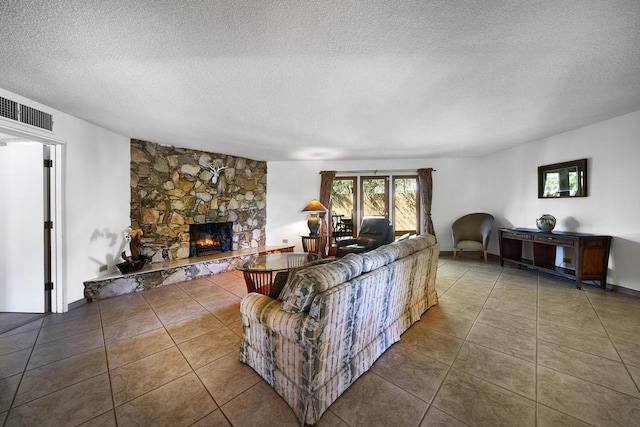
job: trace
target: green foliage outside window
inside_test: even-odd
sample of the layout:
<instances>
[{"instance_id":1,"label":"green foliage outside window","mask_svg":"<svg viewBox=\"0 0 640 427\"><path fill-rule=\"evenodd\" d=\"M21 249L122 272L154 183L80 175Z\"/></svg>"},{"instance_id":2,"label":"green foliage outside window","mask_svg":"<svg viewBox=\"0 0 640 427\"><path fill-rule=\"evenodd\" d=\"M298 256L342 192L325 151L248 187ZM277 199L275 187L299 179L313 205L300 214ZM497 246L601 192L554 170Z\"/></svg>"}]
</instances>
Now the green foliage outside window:
<instances>
[{"instance_id":1,"label":"green foliage outside window","mask_svg":"<svg viewBox=\"0 0 640 427\"><path fill-rule=\"evenodd\" d=\"M393 219L396 235L400 235L408 232L417 233L417 216L418 210L417 177L402 178L397 176L393 181L393 199ZM386 177L379 178L363 178L362 182L363 194L363 217L372 215L385 216L386 212L386 201L389 196L386 192ZM332 210L334 215L342 215L346 218L351 218L355 208L353 204L355 187L355 180L351 178L344 179L336 178L332 186Z\"/></svg>"},{"instance_id":2,"label":"green foliage outside window","mask_svg":"<svg viewBox=\"0 0 640 427\"><path fill-rule=\"evenodd\" d=\"M394 228L396 235L406 233L404 232L416 233L417 203L417 182L416 178L396 178L394 181Z\"/></svg>"},{"instance_id":3,"label":"green foliage outside window","mask_svg":"<svg viewBox=\"0 0 640 427\"><path fill-rule=\"evenodd\" d=\"M345 218L350 218L352 214L352 210L354 209L353 202L354 181L351 179L335 179L332 186L332 210L334 215L344 215Z\"/></svg>"}]
</instances>

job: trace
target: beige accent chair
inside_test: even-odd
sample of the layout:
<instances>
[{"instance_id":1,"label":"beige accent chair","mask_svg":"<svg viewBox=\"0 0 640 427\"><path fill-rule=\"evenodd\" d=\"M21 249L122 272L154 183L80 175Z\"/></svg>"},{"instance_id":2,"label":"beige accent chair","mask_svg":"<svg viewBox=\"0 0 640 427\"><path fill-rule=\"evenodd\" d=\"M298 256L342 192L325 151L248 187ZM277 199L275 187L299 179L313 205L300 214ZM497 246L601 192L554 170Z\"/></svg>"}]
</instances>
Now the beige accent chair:
<instances>
[{"instance_id":1,"label":"beige accent chair","mask_svg":"<svg viewBox=\"0 0 640 427\"><path fill-rule=\"evenodd\" d=\"M463 250L474 251L480 251L484 253L484 261L487 262L488 253L487 250L494 220L493 216L487 213L473 213L464 216L456 220L452 226L453 250L454 259L459 251L461 258Z\"/></svg>"}]
</instances>

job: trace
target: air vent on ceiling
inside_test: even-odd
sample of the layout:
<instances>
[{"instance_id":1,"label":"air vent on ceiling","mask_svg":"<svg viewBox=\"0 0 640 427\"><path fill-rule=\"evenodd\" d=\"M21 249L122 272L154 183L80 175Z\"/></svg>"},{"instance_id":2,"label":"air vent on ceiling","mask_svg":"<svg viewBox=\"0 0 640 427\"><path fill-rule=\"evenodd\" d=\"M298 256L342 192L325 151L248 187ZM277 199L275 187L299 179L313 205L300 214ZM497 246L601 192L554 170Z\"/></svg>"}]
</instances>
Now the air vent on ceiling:
<instances>
[{"instance_id":1,"label":"air vent on ceiling","mask_svg":"<svg viewBox=\"0 0 640 427\"><path fill-rule=\"evenodd\" d=\"M52 131L53 122L52 115L28 106L24 105L3 97L0 97L0 117L3 117L40 128Z\"/></svg>"}]
</instances>

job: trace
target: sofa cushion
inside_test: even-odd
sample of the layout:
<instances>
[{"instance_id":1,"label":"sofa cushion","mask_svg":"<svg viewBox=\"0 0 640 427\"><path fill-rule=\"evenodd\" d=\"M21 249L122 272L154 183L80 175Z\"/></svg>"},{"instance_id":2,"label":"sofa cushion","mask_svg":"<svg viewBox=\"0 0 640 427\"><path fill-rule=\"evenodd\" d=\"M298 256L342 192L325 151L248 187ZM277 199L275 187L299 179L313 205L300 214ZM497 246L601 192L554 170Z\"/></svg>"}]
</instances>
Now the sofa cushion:
<instances>
[{"instance_id":1,"label":"sofa cushion","mask_svg":"<svg viewBox=\"0 0 640 427\"><path fill-rule=\"evenodd\" d=\"M388 245L394 247L398 252L398 259L401 258L408 256L414 252L414 250L413 246L409 243L411 239L407 240L406 240L398 242L394 242Z\"/></svg>"},{"instance_id":2,"label":"sofa cushion","mask_svg":"<svg viewBox=\"0 0 640 427\"><path fill-rule=\"evenodd\" d=\"M397 248L399 252L398 258L403 258L413 253L417 252L435 244L436 242L435 236L428 234L423 234L410 238L410 239L397 242L394 242L389 245Z\"/></svg>"},{"instance_id":3,"label":"sofa cushion","mask_svg":"<svg viewBox=\"0 0 640 427\"><path fill-rule=\"evenodd\" d=\"M298 271L314 266L324 264L331 262L334 262L334 259L323 258L312 262L299 267L292 268L288 271L281 271L276 274L271 292L270 291L269 297L282 301L286 289L288 285L292 280L292 279ZM284 276L284 280L280 279Z\"/></svg>"},{"instance_id":4,"label":"sofa cushion","mask_svg":"<svg viewBox=\"0 0 640 427\"><path fill-rule=\"evenodd\" d=\"M313 266L297 272L286 286L283 292L281 309L290 313L295 313L308 311L314 298L317 294L349 280L361 274L363 269L363 260L361 255L353 254L350 254L337 261L322 265Z\"/></svg>"},{"instance_id":5,"label":"sofa cushion","mask_svg":"<svg viewBox=\"0 0 640 427\"><path fill-rule=\"evenodd\" d=\"M362 254L363 262L363 273L369 272L375 269L388 264L396 260L400 253L397 247L390 245L383 245L383 246Z\"/></svg>"},{"instance_id":6,"label":"sofa cushion","mask_svg":"<svg viewBox=\"0 0 640 427\"><path fill-rule=\"evenodd\" d=\"M407 240L410 238L410 233L406 233L401 236L397 237L394 241L395 242L399 242Z\"/></svg>"},{"instance_id":7,"label":"sofa cushion","mask_svg":"<svg viewBox=\"0 0 640 427\"><path fill-rule=\"evenodd\" d=\"M434 235L428 234L422 234L409 239L408 244L412 246L415 252L425 249L430 246L436 244L436 239Z\"/></svg>"}]
</instances>

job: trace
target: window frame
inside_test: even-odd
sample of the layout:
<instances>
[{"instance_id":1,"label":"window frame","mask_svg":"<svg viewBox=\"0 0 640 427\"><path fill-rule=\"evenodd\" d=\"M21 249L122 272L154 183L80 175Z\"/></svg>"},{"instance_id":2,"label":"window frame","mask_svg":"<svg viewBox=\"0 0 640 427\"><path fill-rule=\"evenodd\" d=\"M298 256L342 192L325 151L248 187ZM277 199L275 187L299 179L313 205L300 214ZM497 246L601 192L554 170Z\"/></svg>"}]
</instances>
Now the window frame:
<instances>
[{"instance_id":1,"label":"window frame","mask_svg":"<svg viewBox=\"0 0 640 427\"><path fill-rule=\"evenodd\" d=\"M395 197L395 180L410 178L416 180L416 234L421 234L421 223L422 213L421 192L419 178L417 174L412 172L407 173L370 175L372 174L347 174L343 175L337 174L334 180L353 180L354 187L353 202L354 209L353 214L353 235L357 237L360 224L363 218L363 179L376 179L385 178L385 193L387 196L385 202L386 217L394 224L394 234L396 231L394 214L396 198Z\"/></svg>"}]
</instances>

